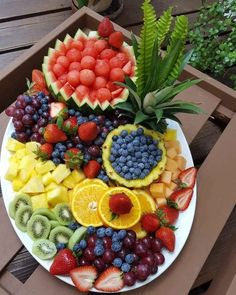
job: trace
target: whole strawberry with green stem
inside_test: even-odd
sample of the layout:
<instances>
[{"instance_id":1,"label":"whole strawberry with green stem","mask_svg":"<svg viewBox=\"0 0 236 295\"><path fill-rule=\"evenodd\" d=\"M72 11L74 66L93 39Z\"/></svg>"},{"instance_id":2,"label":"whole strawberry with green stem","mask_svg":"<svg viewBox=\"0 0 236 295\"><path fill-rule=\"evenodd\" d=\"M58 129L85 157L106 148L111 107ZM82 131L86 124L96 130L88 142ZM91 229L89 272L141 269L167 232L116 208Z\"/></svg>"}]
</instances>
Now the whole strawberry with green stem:
<instances>
[{"instance_id":1,"label":"whole strawberry with green stem","mask_svg":"<svg viewBox=\"0 0 236 295\"><path fill-rule=\"evenodd\" d=\"M42 144L42 145L38 147L37 151L35 152L37 156L41 158L42 160L46 160L50 159L53 151L53 145L49 143L46 143Z\"/></svg>"},{"instance_id":2,"label":"whole strawberry with green stem","mask_svg":"<svg viewBox=\"0 0 236 295\"><path fill-rule=\"evenodd\" d=\"M44 135L43 133L44 140L48 143L54 143L63 142L67 140L67 136L66 135L57 125L58 124L48 124L44 129Z\"/></svg>"},{"instance_id":3,"label":"whole strawberry with green stem","mask_svg":"<svg viewBox=\"0 0 236 295\"><path fill-rule=\"evenodd\" d=\"M65 152L64 159L67 167L71 169L76 169L78 170L81 166L83 162L83 155L81 151L77 148L70 148Z\"/></svg>"}]
</instances>

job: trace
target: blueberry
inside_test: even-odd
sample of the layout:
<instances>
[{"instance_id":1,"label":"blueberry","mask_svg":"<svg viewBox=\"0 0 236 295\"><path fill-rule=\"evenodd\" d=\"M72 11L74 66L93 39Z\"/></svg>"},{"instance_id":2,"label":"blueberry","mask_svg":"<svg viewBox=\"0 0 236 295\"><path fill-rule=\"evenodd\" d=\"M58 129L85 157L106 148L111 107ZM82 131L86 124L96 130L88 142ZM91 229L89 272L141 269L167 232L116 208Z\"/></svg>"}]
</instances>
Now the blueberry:
<instances>
[{"instance_id":1,"label":"blueberry","mask_svg":"<svg viewBox=\"0 0 236 295\"><path fill-rule=\"evenodd\" d=\"M138 140L134 140L133 143L133 145L138 147L140 144Z\"/></svg>"},{"instance_id":2,"label":"blueberry","mask_svg":"<svg viewBox=\"0 0 236 295\"><path fill-rule=\"evenodd\" d=\"M76 222L71 222L68 226L71 230L75 231L79 226L80 225Z\"/></svg>"},{"instance_id":3,"label":"blueberry","mask_svg":"<svg viewBox=\"0 0 236 295\"><path fill-rule=\"evenodd\" d=\"M102 157L101 159L100 157L96 159L97 162L101 164L103 160L102 161Z\"/></svg>"},{"instance_id":4,"label":"blueberry","mask_svg":"<svg viewBox=\"0 0 236 295\"><path fill-rule=\"evenodd\" d=\"M102 180L106 183L110 182L109 181L109 177L106 175L104 176L103 176Z\"/></svg>"},{"instance_id":5,"label":"blueberry","mask_svg":"<svg viewBox=\"0 0 236 295\"><path fill-rule=\"evenodd\" d=\"M43 114L43 110L41 109L39 109L38 112L39 115L42 115Z\"/></svg>"},{"instance_id":6,"label":"blueberry","mask_svg":"<svg viewBox=\"0 0 236 295\"><path fill-rule=\"evenodd\" d=\"M142 172L140 176L141 179L143 179L147 176Z\"/></svg>"},{"instance_id":7,"label":"blueberry","mask_svg":"<svg viewBox=\"0 0 236 295\"><path fill-rule=\"evenodd\" d=\"M112 122L110 120L106 119L105 122L105 127L109 127L112 126Z\"/></svg>"},{"instance_id":8,"label":"blueberry","mask_svg":"<svg viewBox=\"0 0 236 295\"><path fill-rule=\"evenodd\" d=\"M121 167L119 166L115 168L115 171L119 174L121 171Z\"/></svg>"},{"instance_id":9,"label":"blueberry","mask_svg":"<svg viewBox=\"0 0 236 295\"><path fill-rule=\"evenodd\" d=\"M137 158L141 158L142 157L142 153L139 151L135 153L135 157Z\"/></svg>"},{"instance_id":10,"label":"blueberry","mask_svg":"<svg viewBox=\"0 0 236 295\"><path fill-rule=\"evenodd\" d=\"M68 112L70 116L74 116L76 112L75 111L74 109L69 109L69 111Z\"/></svg>"},{"instance_id":11,"label":"blueberry","mask_svg":"<svg viewBox=\"0 0 236 295\"><path fill-rule=\"evenodd\" d=\"M113 242L111 246L112 251L117 252L119 252L120 251L122 247L122 243L118 241L114 242Z\"/></svg>"},{"instance_id":12,"label":"blueberry","mask_svg":"<svg viewBox=\"0 0 236 295\"><path fill-rule=\"evenodd\" d=\"M94 141L95 145L101 146L104 142L104 140L100 137L99 137Z\"/></svg>"},{"instance_id":13,"label":"blueberry","mask_svg":"<svg viewBox=\"0 0 236 295\"><path fill-rule=\"evenodd\" d=\"M79 252L77 251L81 250L80 244L78 243L76 243L73 248L74 253L75 252Z\"/></svg>"},{"instance_id":14,"label":"blueberry","mask_svg":"<svg viewBox=\"0 0 236 295\"><path fill-rule=\"evenodd\" d=\"M146 163L145 161L144 166L146 169L150 169L150 165L147 161Z\"/></svg>"},{"instance_id":15,"label":"blueberry","mask_svg":"<svg viewBox=\"0 0 236 295\"><path fill-rule=\"evenodd\" d=\"M103 132L102 131L101 136L102 138L106 139L107 135L107 133Z\"/></svg>"},{"instance_id":16,"label":"blueberry","mask_svg":"<svg viewBox=\"0 0 236 295\"><path fill-rule=\"evenodd\" d=\"M124 142L121 146L121 148L126 149L127 146Z\"/></svg>"},{"instance_id":17,"label":"blueberry","mask_svg":"<svg viewBox=\"0 0 236 295\"><path fill-rule=\"evenodd\" d=\"M47 111L48 109L48 104L42 104L41 108L43 111Z\"/></svg>"},{"instance_id":18,"label":"blueberry","mask_svg":"<svg viewBox=\"0 0 236 295\"><path fill-rule=\"evenodd\" d=\"M76 147L81 150L84 148L83 144L77 144Z\"/></svg>"},{"instance_id":19,"label":"blueberry","mask_svg":"<svg viewBox=\"0 0 236 295\"><path fill-rule=\"evenodd\" d=\"M134 172L134 173L136 176L140 176L141 172L141 169L140 168L136 168Z\"/></svg>"},{"instance_id":20,"label":"blueberry","mask_svg":"<svg viewBox=\"0 0 236 295\"><path fill-rule=\"evenodd\" d=\"M63 152L60 153L60 158L63 159L64 159L64 157L65 153Z\"/></svg>"},{"instance_id":21,"label":"blueberry","mask_svg":"<svg viewBox=\"0 0 236 295\"><path fill-rule=\"evenodd\" d=\"M129 172L125 174L125 179L130 180L132 179L132 176Z\"/></svg>"},{"instance_id":22,"label":"blueberry","mask_svg":"<svg viewBox=\"0 0 236 295\"><path fill-rule=\"evenodd\" d=\"M66 142L66 147L69 149L73 147L73 146L72 142L68 142L67 144Z\"/></svg>"},{"instance_id":23,"label":"blueberry","mask_svg":"<svg viewBox=\"0 0 236 295\"><path fill-rule=\"evenodd\" d=\"M121 171L120 174L123 178L125 175L125 173Z\"/></svg>"},{"instance_id":24,"label":"blueberry","mask_svg":"<svg viewBox=\"0 0 236 295\"><path fill-rule=\"evenodd\" d=\"M105 235L109 237L111 237L113 234L113 229L109 227L105 229Z\"/></svg>"},{"instance_id":25,"label":"blueberry","mask_svg":"<svg viewBox=\"0 0 236 295\"><path fill-rule=\"evenodd\" d=\"M133 173L135 169L134 167L131 167L129 170L130 173Z\"/></svg>"},{"instance_id":26,"label":"blueberry","mask_svg":"<svg viewBox=\"0 0 236 295\"><path fill-rule=\"evenodd\" d=\"M37 122L39 118L38 114L36 112L32 117L35 122Z\"/></svg>"},{"instance_id":27,"label":"blueberry","mask_svg":"<svg viewBox=\"0 0 236 295\"><path fill-rule=\"evenodd\" d=\"M60 159L55 157L56 158L53 158L54 165L55 164L57 165L60 164Z\"/></svg>"},{"instance_id":28,"label":"blueberry","mask_svg":"<svg viewBox=\"0 0 236 295\"><path fill-rule=\"evenodd\" d=\"M87 247L87 243L86 240L82 239L79 243L79 244L81 248L81 249L85 249Z\"/></svg>"},{"instance_id":29,"label":"blueberry","mask_svg":"<svg viewBox=\"0 0 236 295\"><path fill-rule=\"evenodd\" d=\"M128 169L129 170L127 166L126 165L122 167L122 172L126 173L127 171L128 173Z\"/></svg>"},{"instance_id":30,"label":"blueberry","mask_svg":"<svg viewBox=\"0 0 236 295\"><path fill-rule=\"evenodd\" d=\"M104 252L104 247L101 245L96 245L94 249L94 254L97 256L102 256Z\"/></svg>"},{"instance_id":31,"label":"blueberry","mask_svg":"<svg viewBox=\"0 0 236 295\"><path fill-rule=\"evenodd\" d=\"M26 104L30 104L32 102L32 98L26 95L24 95L24 100Z\"/></svg>"},{"instance_id":32,"label":"blueberry","mask_svg":"<svg viewBox=\"0 0 236 295\"><path fill-rule=\"evenodd\" d=\"M121 266L121 268L122 272L126 273L130 271L131 267L130 264L126 263L123 263Z\"/></svg>"},{"instance_id":33,"label":"blueberry","mask_svg":"<svg viewBox=\"0 0 236 295\"><path fill-rule=\"evenodd\" d=\"M87 234L91 235L95 233L96 231L95 227L91 226L90 225L87 229Z\"/></svg>"},{"instance_id":34,"label":"blueberry","mask_svg":"<svg viewBox=\"0 0 236 295\"><path fill-rule=\"evenodd\" d=\"M121 155L125 157L129 156L128 155L128 152L125 148L124 150L123 148L122 153Z\"/></svg>"},{"instance_id":35,"label":"blueberry","mask_svg":"<svg viewBox=\"0 0 236 295\"><path fill-rule=\"evenodd\" d=\"M144 169L145 167L146 166L142 163L139 163L138 166L140 169Z\"/></svg>"},{"instance_id":36,"label":"blueberry","mask_svg":"<svg viewBox=\"0 0 236 295\"><path fill-rule=\"evenodd\" d=\"M127 231L123 229L121 230L119 230L118 235L119 239L121 240L125 238L127 234Z\"/></svg>"},{"instance_id":37,"label":"blueberry","mask_svg":"<svg viewBox=\"0 0 236 295\"><path fill-rule=\"evenodd\" d=\"M156 150L156 146L154 144L150 144L152 145L149 145L148 149L149 151L153 151Z\"/></svg>"},{"instance_id":38,"label":"blueberry","mask_svg":"<svg viewBox=\"0 0 236 295\"><path fill-rule=\"evenodd\" d=\"M131 155L128 155L127 157L127 161L130 161L132 159Z\"/></svg>"},{"instance_id":39,"label":"blueberry","mask_svg":"<svg viewBox=\"0 0 236 295\"><path fill-rule=\"evenodd\" d=\"M113 232L112 238L112 242L116 242L119 241L118 233L117 232Z\"/></svg>"},{"instance_id":40,"label":"blueberry","mask_svg":"<svg viewBox=\"0 0 236 295\"><path fill-rule=\"evenodd\" d=\"M135 137L137 135L136 131L131 131L131 133L130 133L132 137Z\"/></svg>"},{"instance_id":41,"label":"blueberry","mask_svg":"<svg viewBox=\"0 0 236 295\"><path fill-rule=\"evenodd\" d=\"M127 146L127 150L129 153L133 153L134 152L134 148L132 144L130 142Z\"/></svg>"},{"instance_id":42,"label":"blueberry","mask_svg":"<svg viewBox=\"0 0 236 295\"><path fill-rule=\"evenodd\" d=\"M42 104L48 104L48 100L45 98L44 97L41 101Z\"/></svg>"},{"instance_id":43,"label":"blueberry","mask_svg":"<svg viewBox=\"0 0 236 295\"><path fill-rule=\"evenodd\" d=\"M134 164L133 162L133 167L136 168L138 168L138 163L136 161Z\"/></svg>"},{"instance_id":44,"label":"blueberry","mask_svg":"<svg viewBox=\"0 0 236 295\"><path fill-rule=\"evenodd\" d=\"M112 155L111 154L109 158L110 162L114 162L115 161L115 157Z\"/></svg>"},{"instance_id":45,"label":"blueberry","mask_svg":"<svg viewBox=\"0 0 236 295\"><path fill-rule=\"evenodd\" d=\"M110 131L111 131L115 128L112 126L111 126L107 129Z\"/></svg>"},{"instance_id":46,"label":"blueberry","mask_svg":"<svg viewBox=\"0 0 236 295\"><path fill-rule=\"evenodd\" d=\"M122 262L121 258L115 258L112 263L115 267L120 268L122 264Z\"/></svg>"},{"instance_id":47,"label":"blueberry","mask_svg":"<svg viewBox=\"0 0 236 295\"><path fill-rule=\"evenodd\" d=\"M11 135L12 138L16 139L17 136L15 132L12 132Z\"/></svg>"},{"instance_id":48,"label":"blueberry","mask_svg":"<svg viewBox=\"0 0 236 295\"><path fill-rule=\"evenodd\" d=\"M122 143L123 145L123 140L120 136L117 141L117 143L121 145Z\"/></svg>"},{"instance_id":49,"label":"blueberry","mask_svg":"<svg viewBox=\"0 0 236 295\"><path fill-rule=\"evenodd\" d=\"M127 130L123 130L120 134L120 136L124 138L128 135L128 131Z\"/></svg>"},{"instance_id":50,"label":"blueberry","mask_svg":"<svg viewBox=\"0 0 236 295\"><path fill-rule=\"evenodd\" d=\"M121 163L125 163L126 162L126 158L123 156L122 155L119 159Z\"/></svg>"},{"instance_id":51,"label":"blueberry","mask_svg":"<svg viewBox=\"0 0 236 295\"><path fill-rule=\"evenodd\" d=\"M118 136L114 135L112 138L113 141L117 141L118 140Z\"/></svg>"},{"instance_id":52,"label":"blueberry","mask_svg":"<svg viewBox=\"0 0 236 295\"><path fill-rule=\"evenodd\" d=\"M132 167L133 166L133 162L132 161L128 161L127 164L128 167Z\"/></svg>"},{"instance_id":53,"label":"blueberry","mask_svg":"<svg viewBox=\"0 0 236 295\"><path fill-rule=\"evenodd\" d=\"M150 170L146 169L144 169L143 172L145 175L146 177L150 172Z\"/></svg>"},{"instance_id":54,"label":"blueberry","mask_svg":"<svg viewBox=\"0 0 236 295\"><path fill-rule=\"evenodd\" d=\"M121 156L123 153L123 149L122 148L118 150L118 154Z\"/></svg>"},{"instance_id":55,"label":"blueberry","mask_svg":"<svg viewBox=\"0 0 236 295\"><path fill-rule=\"evenodd\" d=\"M66 244L62 243L57 243L56 246L57 250L61 250L65 248L66 246Z\"/></svg>"},{"instance_id":56,"label":"blueberry","mask_svg":"<svg viewBox=\"0 0 236 295\"><path fill-rule=\"evenodd\" d=\"M144 132L143 128L139 127L137 130L137 134L139 135L143 135L144 133Z\"/></svg>"},{"instance_id":57,"label":"blueberry","mask_svg":"<svg viewBox=\"0 0 236 295\"><path fill-rule=\"evenodd\" d=\"M88 120L92 120L96 117L95 116L94 114L90 114L88 118L90 119Z\"/></svg>"},{"instance_id":58,"label":"blueberry","mask_svg":"<svg viewBox=\"0 0 236 295\"><path fill-rule=\"evenodd\" d=\"M77 112L76 110L75 115L77 117L81 116L81 114L78 110Z\"/></svg>"},{"instance_id":59,"label":"blueberry","mask_svg":"<svg viewBox=\"0 0 236 295\"><path fill-rule=\"evenodd\" d=\"M103 240L98 238L99 239L97 239L95 244L98 245L102 245L103 247L104 242L103 244Z\"/></svg>"},{"instance_id":60,"label":"blueberry","mask_svg":"<svg viewBox=\"0 0 236 295\"><path fill-rule=\"evenodd\" d=\"M98 238L102 238L105 237L105 228L103 227L99 228L98 228L96 233Z\"/></svg>"},{"instance_id":61,"label":"blueberry","mask_svg":"<svg viewBox=\"0 0 236 295\"><path fill-rule=\"evenodd\" d=\"M125 138L125 142L128 143L132 142L133 138L131 135L127 135Z\"/></svg>"},{"instance_id":62,"label":"blueberry","mask_svg":"<svg viewBox=\"0 0 236 295\"><path fill-rule=\"evenodd\" d=\"M85 122L83 117L78 117L77 120L78 125L80 125Z\"/></svg>"},{"instance_id":63,"label":"blueberry","mask_svg":"<svg viewBox=\"0 0 236 295\"><path fill-rule=\"evenodd\" d=\"M163 152L162 150L158 149L157 154L158 156L162 156Z\"/></svg>"},{"instance_id":64,"label":"blueberry","mask_svg":"<svg viewBox=\"0 0 236 295\"><path fill-rule=\"evenodd\" d=\"M26 133L29 137L32 133L32 130L30 129L26 129Z\"/></svg>"},{"instance_id":65,"label":"blueberry","mask_svg":"<svg viewBox=\"0 0 236 295\"><path fill-rule=\"evenodd\" d=\"M61 152L65 152L66 150L66 146L62 145L59 147L59 151Z\"/></svg>"},{"instance_id":66,"label":"blueberry","mask_svg":"<svg viewBox=\"0 0 236 295\"><path fill-rule=\"evenodd\" d=\"M86 161L90 161L91 159L91 158L90 154L86 153L84 156L84 160Z\"/></svg>"},{"instance_id":67,"label":"blueberry","mask_svg":"<svg viewBox=\"0 0 236 295\"><path fill-rule=\"evenodd\" d=\"M151 144L153 141L152 137L150 136L146 136L146 140L148 144Z\"/></svg>"}]
</instances>

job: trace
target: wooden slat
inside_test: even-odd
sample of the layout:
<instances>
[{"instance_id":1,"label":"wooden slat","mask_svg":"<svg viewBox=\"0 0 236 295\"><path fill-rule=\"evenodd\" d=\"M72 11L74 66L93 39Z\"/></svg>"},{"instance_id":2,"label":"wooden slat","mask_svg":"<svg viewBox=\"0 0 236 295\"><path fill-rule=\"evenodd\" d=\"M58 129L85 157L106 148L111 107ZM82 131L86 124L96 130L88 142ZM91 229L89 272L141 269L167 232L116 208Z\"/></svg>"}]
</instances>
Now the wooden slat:
<instances>
[{"instance_id":1,"label":"wooden slat","mask_svg":"<svg viewBox=\"0 0 236 295\"><path fill-rule=\"evenodd\" d=\"M1 0L0 5L0 22L4 20L5 21L9 19L22 17L23 16L25 17L31 15L39 13L49 13L55 11L61 10L70 9L71 0L49 0L45 1L31 0L30 1L26 0L21 0L19 3L19 0Z\"/></svg>"},{"instance_id":2,"label":"wooden slat","mask_svg":"<svg viewBox=\"0 0 236 295\"><path fill-rule=\"evenodd\" d=\"M9 64L18 57L26 51L28 49L22 49L24 50L19 50L6 53L0 54L0 69L1 69L8 65Z\"/></svg>"},{"instance_id":3,"label":"wooden slat","mask_svg":"<svg viewBox=\"0 0 236 295\"><path fill-rule=\"evenodd\" d=\"M15 295L17 291L22 287L22 283L13 276L10 272L6 271L1 275L0 280L0 285L11 294Z\"/></svg>"},{"instance_id":4,"label":"wooden slat","mask_svg":"<svg viewBox=\"0 0 236 295\"><path fill-rule=\"evenodd\" d=\"M0 286L0 295L11 295L11 294L7 292Z\"/></svg>"},{"instance_id":5,"label":"wooden slat","mask_svg":"<svg viewBox=\"0 0 236 295\"><path fill-rule=\"evenodd\" d=\"M226 295L235 295L236 293L236 276L235 276L229 287L229 289L227 291Z\"/></svg>"},{"instance_id":6,"label":"wooden slat","mask_svg":"<svg viewBox=\"0 0 236 295\"><path fill-rule=\"evenodd\" d=\"M1 148L3 136L5 132L6 127L8 123L9 119L5 114L4 112L0 113L0 146Z\"/></svg>"},{"instance_id":7,"label":"wooden slat","mask_svg":"<svg viewBox=\"0 0 236 295\"><path fill-rule=\"evenodd\" d=\"M176 290L178 290L178 294L187 295L190 289L212 248L235 204L235 183L234 168L236 164L236 153L232 147L236 145L236 138L231 135L236 133L236 115L230 122L215 146L199 170L198 177L198 196L196 213L192 229L188 240L178 259L173 264L162 276L151 283L141 288L129 293L134 294L150 295L155 294L176 295ZM227 185L222 185L222 183L227 183Z\"/></svg>"}]
</instances>

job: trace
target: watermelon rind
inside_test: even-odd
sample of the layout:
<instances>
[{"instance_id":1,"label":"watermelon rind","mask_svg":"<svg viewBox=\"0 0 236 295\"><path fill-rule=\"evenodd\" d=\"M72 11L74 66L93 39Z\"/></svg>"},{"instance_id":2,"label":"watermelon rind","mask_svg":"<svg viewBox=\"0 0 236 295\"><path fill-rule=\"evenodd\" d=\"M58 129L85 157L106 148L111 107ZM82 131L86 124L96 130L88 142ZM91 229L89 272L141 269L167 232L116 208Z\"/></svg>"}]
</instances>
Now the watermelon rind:
<instances>
[{"instance_id":1,"label":"watermelon rind","mask_svg":"<svg viewBox=\"0 0 236 295\"><path fill-rule=\"evenodd\" d=\"M81 38L88 39L88 36L80 29L78 29L74 37L75 40L77 40Z\"/></svg>"}]
</instances>

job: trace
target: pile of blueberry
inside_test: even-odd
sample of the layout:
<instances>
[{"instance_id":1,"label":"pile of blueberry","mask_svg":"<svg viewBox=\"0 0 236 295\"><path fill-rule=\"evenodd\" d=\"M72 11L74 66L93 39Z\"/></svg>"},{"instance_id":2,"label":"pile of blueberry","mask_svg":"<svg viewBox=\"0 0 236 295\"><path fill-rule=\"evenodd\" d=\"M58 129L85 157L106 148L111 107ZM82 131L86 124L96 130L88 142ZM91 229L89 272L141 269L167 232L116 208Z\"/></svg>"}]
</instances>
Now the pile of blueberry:
<instances>
[{"instance_id":1,"label":"pile of blueberry","mask_svg":"<svg viewBox=\"0 0 236 295\"><path fill-rule=\"evenodd\" d=\"M112 138L111 154L109 159L113 168L119 175L128 180L141 179L145 178L157 164L161 161L162 157L162 150L158 148L158 142L150 136L144 134L144 130L140 127L135 131L128 132L127 130L123 130L118 136L114 135Z\"/></svg>"}]
</instances>

